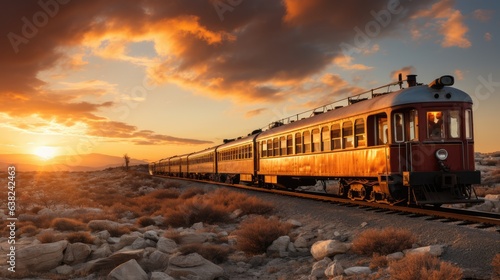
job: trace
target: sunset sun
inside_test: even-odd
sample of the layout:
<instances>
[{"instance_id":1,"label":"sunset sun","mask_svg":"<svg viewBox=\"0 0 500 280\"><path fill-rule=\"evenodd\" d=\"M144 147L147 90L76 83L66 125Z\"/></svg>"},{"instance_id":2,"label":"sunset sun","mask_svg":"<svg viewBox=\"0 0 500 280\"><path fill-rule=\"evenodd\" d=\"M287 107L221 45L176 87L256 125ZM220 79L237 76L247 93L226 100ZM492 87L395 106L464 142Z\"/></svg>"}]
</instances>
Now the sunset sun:
<instances>
[{"instance_id":1,"label":"sunset sun","mask_svg":"<svg viewBox=\"0 0 500 280\"><path fill-rule=\"evenodd\" d=\"M46 160L52 159L56 154L58 148L46 146L39 146L41 147L37 147L34 151L34 154Z\"/></svg>"}]
</instances>

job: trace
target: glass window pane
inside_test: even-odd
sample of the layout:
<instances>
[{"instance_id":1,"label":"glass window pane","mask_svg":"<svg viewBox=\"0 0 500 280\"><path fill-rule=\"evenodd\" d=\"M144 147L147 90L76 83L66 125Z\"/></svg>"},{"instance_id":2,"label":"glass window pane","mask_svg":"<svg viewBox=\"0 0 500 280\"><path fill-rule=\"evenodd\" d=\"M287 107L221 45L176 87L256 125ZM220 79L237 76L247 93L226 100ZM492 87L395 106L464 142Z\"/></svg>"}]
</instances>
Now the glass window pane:
<instances>
[{"instance_id":1,"label":"glass window pane","mask_svg":"<svg viewBox=\"0 0 500 280\"><path fill-rule=\"evenodd\" d=\"M415 110L411 110L413 111L410 111L409 130L410 134L409 135L409 141L418 140L418 128L417 130L418 124L418 112Z\"/></svg>"},{"instance_id":2,"label":"glass window pane","mask_svg":"<svg viewBox=\"0 0 500 280\"><path fill-rule=\"evenodd\" d=\"M355 122L355 131L356 137L355 135L356 141L356 147L361 146L365 146L366 144L364 132L365 133L364 119L357 119Z\"/></svg>"},{"instance_id":3,"label":"glass window pane","mask_svg":"<svg viewBox=\"0 0 500 280\"><path fill-rule=\"evenodd\" d=\"M427 112L428 128L428 136L429 138L438 139L444 138L443 119L443 112L441 111L429 111L431 112Z\"/></svg>"},{"instance_id":4,"label":"glass window pane","mask_svg":"<svg viewBox=\"0 0 500 280\"><path fill-rule=\"evenodd\" d=\"M341 136L340 124L333 124L331 128L332 142L332 149L334 150L343 148L341 146L340 136Z\"/></svg>"},{"instance_id":5,"label":"glass window pane","mask_svg":"<svg viewBox=\"0 0 500 280\"><path fill-rule=\"evenodd\" d=\"M317 152L321 150L320 147L321 139L320 130L318 129L313 129L312 132L312 140L313 144L312 149L313 152Z\"/></svg>"},{"instance_id":6,"label":"glass window pane","mask_svg":"<svg viewBox=\"0 0 500 280\"><path fill-rule=\"evenodd\" d=\"M293 153L293 140L292 135L288 135L287 138L287 153L288 155L292 155Z\"/></svg>"},{"instance_id":7,"label":"glass window pane","mask_svg":"<svg viewBox=\"0 0 500 280\"><path fill-rule=\"evenodd\" d=\"M404 142L404 127L403 125L404 121L403 114L401 113L398 113L394 114L394 136L395 142L401 143L399 142Z\"/></svg>"},{"instance_id":8,"label":"glass window pane","mask_svg":"<svg viewBox=\"0 0 500 280\"><path fill-rule=\"evenodd\" d=\"M465 112L465 128L466 138L468 139L472 139L472 111L469 109L468 108Z\"/></svg>"},{"instance_id":9,"label":"glass window pane","mask_svg":"<svg viewBox=\"0 0 500 280\"><path fill-rule=\"evenodd\" d=\"M303 134L304 152L304 153L308 153L311 152L311 136L309 131L305 131Z\"/></svg>"},{"instance_id":10,"label":"glass window pane","mask_svg":"<svg viewBox=\"0 0 500 280\"><path fill-rule=\"evenodd\" d=\"M322 150L325 151L329 151L331 150L330 145L330 131L328 127L323 127L322 130L322 144L321 142Z\"/></svg>"},{"instance_id":11,"label":"glass window pane","mask_svg":"<svg viewBox=\"0 0 500 280\"><path fill-rule=\"evenodd\" d=\"M449 137L452 138L459 138L460 136L460 112L457 110L450 110L449 113Z\"/></svg>"},{"instance_id":12,"label":"glass window pane","mask_svg":"<svg viewBox=\"0 0 500 280\"><path fill-rule=\"evenodd\" d=\"M295 138L295 148L296 154L298 154L302 153L302 140L301 133L296 133Z\"/></svg>"},{"instance_id":13,"label":"glass window pane","mask_svg":"<svg viewBox=\"0 0 500 280\"><path fill-rule=\"evenodd\" d=\"M342 131L343 139L343 148L352 148L353 146L353 128L351 120L343 123Z\"/></svg>"}]
</instances>

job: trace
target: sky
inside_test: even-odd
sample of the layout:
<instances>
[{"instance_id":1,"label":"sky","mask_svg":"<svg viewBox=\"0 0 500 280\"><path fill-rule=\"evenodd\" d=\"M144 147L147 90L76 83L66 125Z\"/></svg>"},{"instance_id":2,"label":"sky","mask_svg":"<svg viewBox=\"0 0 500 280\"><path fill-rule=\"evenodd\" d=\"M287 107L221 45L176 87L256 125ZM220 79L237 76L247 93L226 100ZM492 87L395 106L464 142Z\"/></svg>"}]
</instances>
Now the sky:
<instances>
[{"instance_id":1,"label":"sky","mask_svg":"<svg viewBox=\"0 0 500 280\"><path fill-rule=\"evenodd\" d=\"M475 141L477 152L500 151L500 129L493 123L499 119L500 91L500 2L481 0L409 1L257 0L187 0L98 1L41 0L37 1L0 1L0 154L37 154L46 158L58 155L78 155L97 153L120 156L126 153L133 158L154 161L170 156L201 150L222 143L223 139L243 136L274 121L397 80L397 73L416 74L418 82L428 83L440 76L449 74L455 77L455 86L471 95L474 101Z\"/></svg>"}]
</instances>

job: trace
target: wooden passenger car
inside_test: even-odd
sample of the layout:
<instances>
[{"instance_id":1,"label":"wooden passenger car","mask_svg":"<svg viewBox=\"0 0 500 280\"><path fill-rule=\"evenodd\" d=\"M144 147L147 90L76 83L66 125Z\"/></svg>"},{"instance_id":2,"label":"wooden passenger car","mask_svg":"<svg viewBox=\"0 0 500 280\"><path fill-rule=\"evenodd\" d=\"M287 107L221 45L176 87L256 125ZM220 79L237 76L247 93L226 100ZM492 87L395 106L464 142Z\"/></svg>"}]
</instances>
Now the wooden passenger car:
<instances>
[{"instance_id":1,"label":"wooden passenger car","mask_svg":"<svg viewBox=\"0 0 500 280\"><path fill-rule=\"evenodd\" d=\"M217 169L216 160L216 149L218 146L213 147L208 149L190 154L187 159L189 164L188 175L190 178L199 179L214 179L213 176L218 173Z\"/></svg>"},{"instance_id":2,"label":"wooden passenger car","mask_svg":"<svg viewBox=\"0 0 500 280\"><path fill-rule=\"evenodd\" d=\"M464 92L451 87L439 86L416 85L405 89L332 110L268 130L260 134L256 140L259 150L257 174L266 183L280 186L295 187L304 183L293 179L310 180L339 179L339 185L335 194L345 194L354 199L369 199L381 201L395 201L409 198L420 203L440 204L455 201L471 201L471 184L479 183L479 172L474 171L474 156L472 130L472 99ZM437 119L434 126L440 126L440 134L432 134L427 121L429 115L441 114L441 123L437 124ZM443 149L449 158L439 159L436 153Z\"/></svg>"},{"instance_id":3,"label":"wooden passenger car","mask_svg":"<svg viewBox=\"0 0 500 280\"><path fill-rule=\"evenodd\" d=\"M246 137L229 142L218 147L216 151L217 153L217 169L222 182L227 180L234 183L241 181L242 182L254 182L255 175L255 166L256 162L255 153L255 140L257 133Z\"/></svg>"}]
</instances>

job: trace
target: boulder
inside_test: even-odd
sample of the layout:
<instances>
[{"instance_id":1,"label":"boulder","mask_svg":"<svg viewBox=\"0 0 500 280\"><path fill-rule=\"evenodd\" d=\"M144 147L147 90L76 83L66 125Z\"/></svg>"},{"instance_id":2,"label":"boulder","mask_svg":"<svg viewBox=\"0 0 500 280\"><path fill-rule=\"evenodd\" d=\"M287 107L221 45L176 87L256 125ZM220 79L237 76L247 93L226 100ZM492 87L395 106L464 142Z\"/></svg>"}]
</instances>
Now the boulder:
<instances>
[{"instance_id":1,"label":"boulder","mask_svg":"<svg viewBox=\"0 0 500 280\"><path fill-rule=\"evenodd\" d=\"M57 274L65 275L69 275L73 273L74 271L74 270L71 266L67 265L63 265L55 268Z\"/></svg>"},{"instance_id":2,"label":"boulder","mask_svg":"<svg viewBox=\"0 0 500 280\"><path fill-rule=\"evenodd\" d=\"M310 251L312 255L316 260L320 260L326 257L334 256L338 254L342 254L347 252L350 248L351 244L347 243L343 243L339 241L335 240L325 240L321 241L318 241L313 244Z\"/></svg>"},{"instance_id":3,"label":"boulder","mask_svg":"<svg viewBox=\"0 0 500 280\"><path fill-rule=\"evenodd\" d=\"M224 270L220 267L205 259L197 253L191 253L193 254L183 255L179 254L175 255L170 258L168 267L165 273L177 279L183 277L190 279L189 277L201 280L212 280L217 278L223 276Z\"/></svg>"},{"instance_id":4,"label":"boulder","mask_svg":"<svg viewBox=\"0 0 500 280\"><path fill-rule=\"evenodd\" d=\"M140 266L135 259L132 259L118 266L111 271L107 276L107 280L148 280L149 278L146 272Z\"/></svg>"},{"instance_id":5,"label":"boulder","mask_svg":"<svg viewBox=\"0 0 500 280\"><path fill-rule=\"evenodd\" d=\"M80 270L82 272L86 274L95 272L100 271L109 271L119 265L132 259L138 260L142 259L144 249L138 249L140 250L121 251L113 254L108 257L104 258L97 259L86 263Z\"/></svg>"},{"instance_id":6,"label":"boulder","mask_svg":"<svg viewBox=\"0 0 500 280\"><path fill-rule=\"evenodd\" d=\"M112 245L111 248L113 252L117 251L121 249L134 243L135 240L139 238L140 237L136 234L125 234L120 237L120 241L117 243Z\"/></svg>"},{"instance_id":7,"label":"boulder","mask_svg":"<svg viewBox=\"0 0 500 280\"><path fill-rule=\"evenodd\" d=\"M431 246L427 246L411 249L405 250L403 251L405 255L419 253L427 253L433 256L439 257L444 251L444 245L429 245Z\"/></svg>"},{"instance_id":8,"label":"boulder","mask_svg":"<svg viewBox=\"0 0 500 280\"><path fill-rule=\"evenodd\" d=\"M163 272L153 272L152 271L150 280L175 280L174 278Z\"/></svg>"},{"instance_id":9,"label":"boulder","mask_svg":"<svg viewBox=\"0 0 500 280\"><path fill-rule=\"evenodd\" d=\"M19 249L16 253L16 270L23 271L33 271L38 272L47 271L55 268L59 266L62 262L64 255L63 253L66 248L69 241L63 240L58 242L43 244L38 244L29 246Z\"/></svg>"},{"instance_id":10,"label":"boulder","mask_svg":"<svg viewBox=\"0 0 500 280\"><path fill-rule=\"evenodd\" d=\"M126 247L126 248L134 250L137 249L143 249L149 247L156 247L156 242L150 239L146 239L142 237L138 237L138 238L134 240L134 242L130 245Z\"/></svg>"},{"instance_id":11,"label":"boulder","mask_svg":"<svg viewBox=\"0 0 500 280\"><path fill-rule=\"evenodd\" d=\"M267 248L267 255L270 257L282 257L280 258L286 257L289 255L287 250L290 243L290 237L288 236L282 236L277 239L273 241L271 245Z\"/></svg>"},{"instance_id":12,"label":"boulder","mask_svg":"<svg viewBox=\"0 0 500 280\"><path fill-rule=\"evenodd\" d=\"M386 257L388 261L399 260L403 258L404 256L403 252L394 252L396 253L388 254Z\"/></svg>"},{"instance_id":13,"label":"boulder","mask_svg":"<svg viewBox=\"0 0 500 280\"><path fill-rule=\"evenodd\" d=\"M91 249L89 245L82 243L75 243L71 244L68 244L66 249L64 255L63 261L65 264L72 265L78 264L84 262L90 254L91 253Z\"/></svg>"},{"instance_id":14,"label":"boulder","mask_svg":"<svg viewBox=\"0 0 500 280\"><path fill-rule=\"evenodd\" d=\"M144 257L140 264L145 270L150 271L163 271L168 267L169 261L169 255L162 252L158 250L154 250L154 251Z\"/></svg>"},{"instance_id":15,"label":"boulder","mask_svg":"<svg viewBox=\"0 0 500 280\"><path fill-rule=\"evenodd\" d=\"M95 250L93 250L90 256L90 259L93 260L110 256L112 253L111 249L109 244L105 243Z\"/></svg>"},{"instance_id":16,"label":"boulder","mask_svg":"<svg viewBox=\"0 0 500 280\"><path fill-rule=\"evenodd\" d=\"M188 232L184 233L181 233L180 240L180 244L187 245L185 244L203 243L207 241L208 239L208 237L206 233L193 233Z\"/></svg>"},{"instance_id":17,"label":"boulder","mask_svg":"<svg viewBox=\"0 0 500 280\"><path fill-rule=\"evenodd\" d=\"M144 232L143 238L146 239L151 240L155 242L158 242L159 238L158 233L155 231L151 230Z\"/></svg>"},{"instance_id":18,"label":"boulder","mask_svg":"<svg viewBox=\"0 0 500 280\"><path fill-rule=\"evenodd\" d=\"M355 266L356 267L351 267L344 270L344 273L348 276L362 274L371 274L372 272L370 268L369 267Z\"/></svg>"},{"instance_id":19,"label":"boulder","mask_svg":"<svg viewBox=\"0 0 500 280\"><path fill-rule=\"evenodd\" d=\"M178 247L175 241L171 239L163 237L160 237L157 243L157 249L162 252L170 254L175 253Z\"/></svg>"},{"instance_id":20,"label":"boulder","mask_svg":"<svg viewBox=\"0 0 500 280\"><path fill-rule=\"evenodd\" d=\"M331 261L332 260L326 257L325 258L319 261L314 263L310 274L310 278L314 278L318 279L321 278L325 278L325 270L327 269L328 265Z\"/></svg>"},{"instance_id":21,"label":"boulder","mask_svg":"<svg viewBox=\"0 0 500 280\"><path fill-rule=\"evenodd\" d=\"M296 248L307 248L308 246L308 241L302 236L300 236L295 240L294 245Z\"/></svg>"},{"instance_id":22,"label":"boulder","mask_svg":"<svg viewBox=\"0 0 500 280\"><path fill-rule=\"evenodd\" d=\"M324 272L325 275L329 278L330 278L341 275L344 273L344 270L341 264L336 261L334 261L330 263Z\"/></svg>"}]
</instances>

